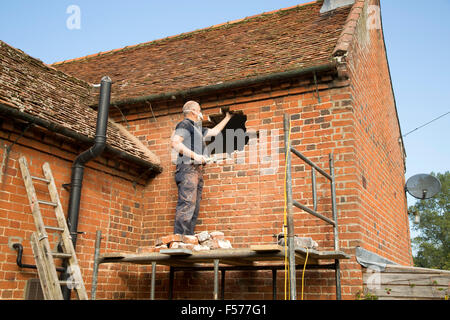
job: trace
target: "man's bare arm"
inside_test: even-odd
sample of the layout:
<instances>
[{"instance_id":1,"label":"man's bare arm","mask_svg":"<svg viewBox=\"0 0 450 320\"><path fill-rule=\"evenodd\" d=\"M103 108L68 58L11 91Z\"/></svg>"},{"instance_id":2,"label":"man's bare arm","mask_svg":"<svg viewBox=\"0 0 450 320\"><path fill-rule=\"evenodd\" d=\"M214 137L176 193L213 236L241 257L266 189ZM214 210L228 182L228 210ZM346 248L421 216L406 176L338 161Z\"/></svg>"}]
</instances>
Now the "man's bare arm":
<instances>
[{"instance_id":1,"label":"man's bare arm","mask_svg":"<svg viewBox=\"0 0 450 320\"><path fill-rule=\"evenodd\" d=\"M213 128L208 130L207 135L206 133L205 139L209 139L208 138L217 136L225 127L229 121L232 117L232 115L228 112L227 111L225 118Z\"/></svg>"}]
</instances>

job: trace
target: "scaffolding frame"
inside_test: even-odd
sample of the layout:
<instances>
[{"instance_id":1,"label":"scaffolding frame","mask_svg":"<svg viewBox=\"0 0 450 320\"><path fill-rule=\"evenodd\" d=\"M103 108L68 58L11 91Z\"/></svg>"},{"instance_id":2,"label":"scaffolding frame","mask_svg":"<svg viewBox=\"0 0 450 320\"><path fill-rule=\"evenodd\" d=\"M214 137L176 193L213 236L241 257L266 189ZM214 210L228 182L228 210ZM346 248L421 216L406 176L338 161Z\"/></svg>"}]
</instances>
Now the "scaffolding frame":
<instances>
[{"instance_id":1,"label":"scaffolding frame","mask_svg":"<svg viewBox=\"0 0 450 320\"><path fill-rule=\"evenodd\" d=\"M290 292L292 300L296 300L296 285L295 262L293 258L295 253L294 236L294 229L293 208L294 206L320 219L333 226L334 242L334 249L337 253L339 249L338 224L337 213L334 162L333 152L329 154L329 166L330 174L329 174L293 147L291 145L290 135L291 131L291 119L289 114L284 114L283 122L284 132L284 139L286 162L286 181L287 219L289 257L290 275ZM311 167L312 190L313 202L313 210L304 205L293 199L292 180L292 161L291 152ZM317 212L316 171L330 181L332 209L333 220ZM336 292L336 299L341 301L341 290L340 267L339 259L335 259L334 268L335 272Z\"/></svg>"},{"instance_id":2,"label":"scaffolding frame","mask_svg":"<svg viewBox=\"0 0 450 320\"><path fill-rule=\"evenodd\" d=\"M271 245L257 245L247 248L221 249L195 252L185 249L164 249L159 252L143 253L107 253L100 256L101 232L97 231L91 296L94 301L96 296L99 265L109 263L128 263L140 265L151 265L150 299L155 300L156 264L170 267L169 272L168 300L173 298L173 285L176 271L214 271L214 283L213 296L214 300L224 299L226 271L258 271L263 270L272 271L272 283L273 299L276 299L276 292L277 270L285 270L285 252L284 247L275 244ZM295 248L295 266L311 270L323 269L334 270L336 267L335 263L321 264L320 260L349 259L348 255L340 251L320 251L302 248ZM221 274L221 287L219 283L219 274ZM307 252L309 257L306 262ZM219 287L221 293L219 297Z\"/></svg>"}]
</instances>

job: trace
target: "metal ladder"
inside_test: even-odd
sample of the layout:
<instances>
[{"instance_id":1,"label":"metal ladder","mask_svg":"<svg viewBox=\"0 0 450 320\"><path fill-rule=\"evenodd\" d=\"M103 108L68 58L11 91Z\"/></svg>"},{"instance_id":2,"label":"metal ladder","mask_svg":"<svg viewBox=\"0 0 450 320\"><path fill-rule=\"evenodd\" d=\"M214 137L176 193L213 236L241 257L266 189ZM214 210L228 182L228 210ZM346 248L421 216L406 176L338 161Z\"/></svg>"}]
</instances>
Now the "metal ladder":
<instances>
[{"instance_id":1,"label":"metal ladder","mask_svg":"<svg viewBox=\"0 0 450 320\"><path fill-rule=\"evenodd\" d=\"M21 171L28 197L37 231L32 234L31 239L31 244L38 271L40 281L45 300L63 300L63 296L61 286L65 285L76 291L79 300L88 300L88 298L75 252L71 237L62 208L53 176L49 164L45 163L43 167L44 178L32 176L29 171L26 158L22 156L19 160ZM44 205L53 207L55 212L57 222L57 226L46 226L41 215L40 205ZM68 281L59 281L54 260L56 258L67 260L68 272L70 276ZM48 201L38 200L33 180L37 180L46 183L50 194L51 202ZM56 231L61 233L61 242L62 252L52 252L46 230Z\"/></svg>"}]
</instances>

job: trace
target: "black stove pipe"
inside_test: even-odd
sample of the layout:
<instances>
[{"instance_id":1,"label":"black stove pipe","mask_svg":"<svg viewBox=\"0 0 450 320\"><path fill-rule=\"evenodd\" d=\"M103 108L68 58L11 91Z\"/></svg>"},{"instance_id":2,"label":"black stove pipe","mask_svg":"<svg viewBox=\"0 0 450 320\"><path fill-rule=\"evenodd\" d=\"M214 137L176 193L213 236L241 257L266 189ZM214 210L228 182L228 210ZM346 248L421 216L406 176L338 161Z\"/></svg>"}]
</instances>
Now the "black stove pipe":
<instances>
[{"instance_id":1,"label":"black stove pipe","mask_svg":"<svg viewBox=\"0 0 450 320\"><path fill-rule=\"evenodd\" d=\"M111 84L112 82L110 78L106 76L101 79L99 105L97 119L96 132L93 146L79 155L78 155L73 164L72 169L70 189L70 196L69 200L67 224L72 238L73 246L76 246L78 231L77 229L82 185L85 164L91 160L99 156L105 148L106 144L106 136L110 103ZM63 295L65 300L70 300L70 289L63 287ZM62 277L63 280L68 278L70 275L65 272Z\"/></svg>"}]
</instances>

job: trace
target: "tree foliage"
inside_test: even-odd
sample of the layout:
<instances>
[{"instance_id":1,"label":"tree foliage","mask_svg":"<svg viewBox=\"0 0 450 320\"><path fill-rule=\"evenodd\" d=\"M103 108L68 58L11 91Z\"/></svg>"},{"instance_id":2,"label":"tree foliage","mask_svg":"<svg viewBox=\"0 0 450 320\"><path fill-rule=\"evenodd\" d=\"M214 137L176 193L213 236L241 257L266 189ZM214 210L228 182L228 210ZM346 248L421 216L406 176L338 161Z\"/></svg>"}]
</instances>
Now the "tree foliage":
<instances>
[{"instance_id":1,"label":"tree foliage","mask_svg":"<svg viewBox=\"0 0 450 320\"><path fill-rule=\"evenodd\" d=\"M420 267L450 270L450 204L449 200L450 194L450 171L443 173L431 174L440 180L442 187L441 192L431 199L417 201L415 205L409 207L409 212L417 212L420 216L420 222L417 224L413 223L413 229L420 234L411 240L416 252L414 259L415 266ZM413 214L410 219L414 220Z\"/></svg>"}]
</instances>

